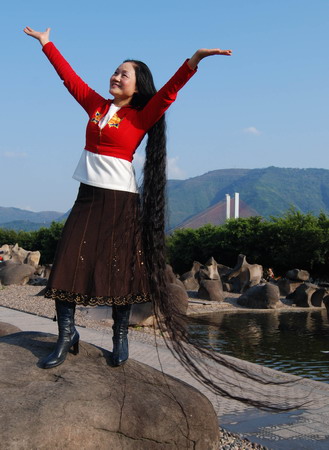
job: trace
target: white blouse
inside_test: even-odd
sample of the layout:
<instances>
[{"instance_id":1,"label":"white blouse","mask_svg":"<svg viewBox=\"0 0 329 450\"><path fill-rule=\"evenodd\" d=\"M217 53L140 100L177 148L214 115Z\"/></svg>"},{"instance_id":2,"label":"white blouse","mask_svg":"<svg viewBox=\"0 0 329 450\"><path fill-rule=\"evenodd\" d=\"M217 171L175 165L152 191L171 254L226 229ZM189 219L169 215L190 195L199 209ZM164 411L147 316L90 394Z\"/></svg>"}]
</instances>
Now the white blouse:
<instances>
[{"instance_id":1,"label":"white blouse","mask_svg":"<svg viewBox=\"0 0 329 450\"><path fill-rule=\"evenodd\" d=\"M110 189L130 192L134 193L138 192L134 169L131 162L126 160L110 156L96 154L86 150L83 151L73 176L73 178L85 184L106 189ZM116 106L112 103L107 114L101 119L98 125L101 129L105 127L112 117L120 108Z\"/></svg>"}]
</instances>

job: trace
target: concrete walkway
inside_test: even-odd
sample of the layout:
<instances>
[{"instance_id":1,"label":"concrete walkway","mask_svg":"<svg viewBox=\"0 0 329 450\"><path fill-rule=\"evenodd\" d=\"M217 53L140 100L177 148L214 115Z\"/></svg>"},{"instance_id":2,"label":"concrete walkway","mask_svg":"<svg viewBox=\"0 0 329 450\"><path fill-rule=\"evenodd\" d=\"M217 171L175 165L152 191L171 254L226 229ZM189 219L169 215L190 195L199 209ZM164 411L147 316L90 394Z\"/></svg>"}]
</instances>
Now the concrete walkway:
<instances>
[{"instance_id":1,"label":"concrete walkway","mask_svg":"<svg viewBox=\"0 0 329 450\"><path fill-rule=\"evenodd\" d=\"M192 378L163 344L160 338L151 338L138 331L130 331L129 335L130 351L131 358L160 370L185 382L195 387L205 394L211 401L217 413L220 426L230 431L239 433L253 442L259 443L271 449L289 450L314 449L329 449L329 384L316 382L304 378L284 388L284 398L292 399L297 398L307 400L307 408L285 413L271 413L248 407L239 402L216 395ZM57 334L57 324L50 319L7 308L0 307L0 321L12 324L24 331L38 331L48 333ZM98 331L88 328L77 327L83 340L111 351L111 332ZM239 366L252 368L257 372L277 380L284 378L296 380L296 377L279 372L240 360L238 360ZM283 387L261 386L259 397L267 394L274 390L278 393ZM225 369L221 369L225 378L233 375ZM246 381L241 378L241 384L245 389Z\"/></svg>"}]
</instances>

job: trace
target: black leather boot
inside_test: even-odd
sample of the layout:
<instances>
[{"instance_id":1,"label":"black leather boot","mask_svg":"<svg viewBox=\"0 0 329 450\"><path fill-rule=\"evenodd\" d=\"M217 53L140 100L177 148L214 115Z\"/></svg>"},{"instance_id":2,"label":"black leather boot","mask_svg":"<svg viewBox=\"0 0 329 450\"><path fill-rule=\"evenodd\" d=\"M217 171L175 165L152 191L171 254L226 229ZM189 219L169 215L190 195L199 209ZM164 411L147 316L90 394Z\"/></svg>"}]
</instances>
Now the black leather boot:
<instances>
[{"instance_id":1,"label":"black leather boot","mask_svg":"<svg viewBox=\"0 0 329 450\"><path fill-rule=\"evenodd\" d=\"M55 349L46 359L41 362L41 367L46 369L55 367L61 364L65 361L68 352L71 347L73 347L73 353L76 354L79 352L79 334L74 326L75 304L65 301L56 300L56 307L58 326L59 333L57 343Z\"/></svg>"},{"instance_id":2,"label":"black leather boot","mask_svg":"<svg viewBox=\"0 0 329 450\"><path fill-rule=\"evenodd\" d=\"M113 366L119 366L126 362L128 358L129 354L128 349L128 329L131 305L122 305L124 306L113 305L112 310L112 316L114 323L112 327L113 331L113 340L112 361Z\"/></svg>"}]
</instances>

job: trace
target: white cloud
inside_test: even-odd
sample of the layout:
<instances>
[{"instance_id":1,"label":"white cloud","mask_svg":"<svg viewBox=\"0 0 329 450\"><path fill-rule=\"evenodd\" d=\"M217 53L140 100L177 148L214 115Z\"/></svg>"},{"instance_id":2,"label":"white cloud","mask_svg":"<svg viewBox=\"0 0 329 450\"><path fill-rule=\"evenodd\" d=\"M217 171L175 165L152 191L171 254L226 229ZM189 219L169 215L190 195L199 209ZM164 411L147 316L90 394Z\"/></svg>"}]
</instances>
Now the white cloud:
<instances>
[{"instance_id":1,"label":"white cloud","mask_svg":"<svg viewBox=\"0 0 329 450\"><path fill-rule=\"evenodd\" d=\"M167 159L167 174L168 178L173 179L185 179L186 175L184 171L178 166L178 163L179 157L173 157ZM135 153L134 158L134 166L136 174L137 180L139 180L141 176L145 160L145 155L140 153Z\"/></svg>"},{"instance_id":2,"label":"white cloud","mask_svg":"<svg viewBox=\"0 0 329 450\"><path fill-rule=\"evenodd\" d=\"M251 126L251 127L244 128L243 131L245 133L255 135L259 135L262 133L255 127Z\"/></svg>"},{"instance_id":3,"label":"white cloud","mask_svg":"<svg viewBox=\"0 0 329 450\"><path fill-rule=\"evenodd\" d=\"M2 154L5 158L18 159L22 159L27 157L28 156L26 152L20 152L8 151L4 151L6 152L2 152Z\"/></svg>"},{"instance_id":4,"label":"white cloud","mask_svg":"<svg viewBox=\"0 0 329 450\"><path fill-rule=\"evenodd\" d=\"M184 179L186 176L183 170L179 167L178 168L178 163L179 157L171 157L173 158L168 158L167 162L168 168L168 178L175 179Z\"/></svg>"},{"instance_id":5,"label":"white cloud","mask_svg":"<svg viewBox=\"0 0 329 450\"><path fill-rule=\"evenodd\" d=\"M137 152L134 155L133 163L134 163L135 170L141 170L143 168L145 159L145 155Z\"/></svg>"}]
</instances>

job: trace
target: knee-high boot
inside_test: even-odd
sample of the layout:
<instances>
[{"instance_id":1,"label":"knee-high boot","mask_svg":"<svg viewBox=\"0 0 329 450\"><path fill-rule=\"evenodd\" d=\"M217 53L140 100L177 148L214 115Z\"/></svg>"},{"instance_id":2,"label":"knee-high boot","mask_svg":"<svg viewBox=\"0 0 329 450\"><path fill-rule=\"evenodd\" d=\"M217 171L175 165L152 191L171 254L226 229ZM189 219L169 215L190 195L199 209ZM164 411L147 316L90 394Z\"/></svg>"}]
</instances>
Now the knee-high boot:
<instances>
[{"instance_id":1,"label":"knee-high boot","mask_svg":"<svg viewBox=\"0 0 329 450\"><path fill-rule=\"evenodd\" d=\"M54 350L46 359L42 361L41 366L46 369L58 366L64 362L70 348L73 347L73 353L76 354L79 352L79 334L76 329L74 324L75 304L65 301L56 300L56 307L58 326L59 333L56 346Z\"/></svg>"},{"instance_id":2,"label":"knee-high boot","mask_svg":"<svg viewBox=\"0 0 329 450\"><path fill-rule=\"evenodd\" d=\"M112 310L112 316L114 323L112 327L113 331L113 343L112 358L112 362L114 366L119 366L123 364L127 360L129 355L128 346L128 330L129 320L131 305L124 305L120 306L116 305L113 305Z\"/></svg>"}]
</instances>

